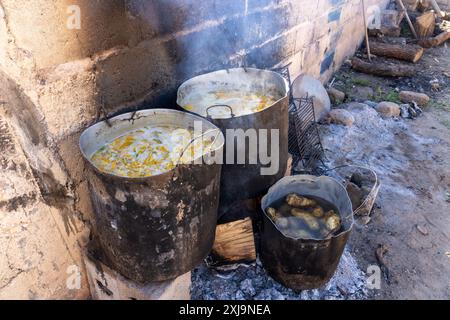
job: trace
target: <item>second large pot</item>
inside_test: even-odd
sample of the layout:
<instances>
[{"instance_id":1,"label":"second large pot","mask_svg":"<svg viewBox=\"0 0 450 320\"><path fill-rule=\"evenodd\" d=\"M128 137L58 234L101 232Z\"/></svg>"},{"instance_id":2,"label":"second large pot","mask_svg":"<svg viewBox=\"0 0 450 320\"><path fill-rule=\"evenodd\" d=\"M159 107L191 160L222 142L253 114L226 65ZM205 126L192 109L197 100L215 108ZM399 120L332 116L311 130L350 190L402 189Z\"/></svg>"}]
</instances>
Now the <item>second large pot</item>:
<instances>
[{"instance_id":1,"label":"second large pot","mask_svg":"<svg viewBox=\"0 0 450 320\"><path fill-rule=\"evenodd\" d=\"M230 147L234 149L235 163L224 162L222 170L219 215L223 216L234 204L244 200L261 196L277 181L283 176L286 170L288 158L288 102L289 84L280 74L269 71L250 68L235 68L237 69L222 70L195 77L182 84L178 91L178 105L188 111L193 112L205 117L219 127L227 137L227 142L225 148L225 155ZM209 107L191 110L192 96L198 96L219 90L225 92L230 91L247 93L251 92L268 93L277 98L275 103L261 111L239 116L234 115L233 109L229 109L230 117L212 118L205 109ZM270 152L273 142L279 145L279 155L275 159L278 163L278 169L275 173L267 175L261 173L261 169L270 166L258 157L258 162L250 165L249 156L250 143L246 139L246 146L244 150L233 138L234 146L230 146L229 131L240 129L246 132L250 129L256 130L258 137L257 150L261 151L261 146ZM259 137L260 130L267 130L268 135L267 144L261 145ZM245 164L237 164L236 155L240 155L245 151ZM272 130L279 130L279 141L272 141L271 135Z\"/></svg>"}]
</instances>

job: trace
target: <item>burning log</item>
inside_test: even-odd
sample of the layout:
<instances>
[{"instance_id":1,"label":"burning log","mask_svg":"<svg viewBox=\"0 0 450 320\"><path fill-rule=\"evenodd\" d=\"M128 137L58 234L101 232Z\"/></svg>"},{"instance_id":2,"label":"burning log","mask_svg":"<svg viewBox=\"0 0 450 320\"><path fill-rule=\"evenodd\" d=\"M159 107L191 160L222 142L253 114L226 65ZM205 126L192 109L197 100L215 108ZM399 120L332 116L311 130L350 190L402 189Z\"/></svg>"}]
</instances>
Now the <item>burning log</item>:
<instances>
[{"instance_id":1,"label":"burning log","mask_svg":"<svg viewBox=\"0 0 450 320\"><path fill-rule=\"evenodd\" d=\"M376 55L394 58L411 62L415 63L420 60L424 53L424 49L417 45L401 45L393 44L378 42L371 42L371 49L372 53Z\"/></svg>"},{"instance_id":2,"label":"burning log","mask_svg":"<svg viewBox=\"0 0 450 320\"><path fill-rule=\"evenodd\" d=\"M414 75L415 73L414 67L409 65L401 64L380 63L378 62L370 63L358 58L354 57L351 61L352 65L352 68L358 71L379 76L396 77L409 77Z\"/></svg>"},{"instance_id":3,"label":"burning log","mask_svg":"<svg viewBox=\"0 0 450 320\"><path fill-rule=\"evenodd\" d=\"M429 48L438 46L445 42L445 41L450 40L450 31L445 31L438 35L438 36L426 39L420 40L419 41L419 45L425 48Z\"/></svg>"}]
</instances>

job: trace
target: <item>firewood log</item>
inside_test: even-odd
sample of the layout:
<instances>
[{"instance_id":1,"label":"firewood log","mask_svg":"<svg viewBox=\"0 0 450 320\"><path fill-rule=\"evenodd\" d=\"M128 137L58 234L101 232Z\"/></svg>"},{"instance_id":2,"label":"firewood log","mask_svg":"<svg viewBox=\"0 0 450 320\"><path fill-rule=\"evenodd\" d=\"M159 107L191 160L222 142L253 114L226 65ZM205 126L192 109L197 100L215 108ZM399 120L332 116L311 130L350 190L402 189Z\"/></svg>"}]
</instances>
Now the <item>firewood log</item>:
<instances>
[{"instance_id":1,"label":"firewood log","mask_svg":"<svg viewBox=\"0 0 450 320\"><path fill-rule=\"evenodd\" d=\"M216 237L212 252L215 260L220 263L235 263L241 261L252 261L256 260L256 253L252 221L249 217L245 219L217 226L216 233Z\"/></svg>"},{"instance_id":2,"label":"firewood log","mask_svg":"<svg viewBox=\"0 0 450 320\"><path fill-rule=\"evenodd\" d=\"M354 58L351 60L352 68L358 71L379 76L394 77L409 77L414 75L415 71L413 66L402 64L397 64L373 62L371 63L365 61L358 58Z\"/></svg>"},{"instance_id":3,"label":"firewood log","mask_svg":"<svg viewBox=\"0 0 450 320\"><path fill-rule=\"evenodd\" d=\"M427 38L433 36L435 27L436 21L435 13L431 11L425 13L418 17L417 18L415 22L415 27L419 38Z\"/></svg>"},{"instance_id":4,"label":"firewood log","mask_svg":"<svg viewBox=\"0 0 450 320\"><path fill-rule=\"evenodd\" d=\"M438 36L426 39L419 40L418 44L425 48L429 48L438 46L450 39L450 33L449 31L445 31L438 35Z\"/></svg>"},{"instance_id":5,"label":"firewood log","mask_svg":"<svg viewBox=\"0 0 450 320\"><path fill-rule=\"evenodd\" d=\"M377 42L371 42L372 53L376 55L394 58L411 62L415 63L420 60L423 55L424 51L422 47L415 45L401 45L385 43Z\"/></svg>"}]
</instances>

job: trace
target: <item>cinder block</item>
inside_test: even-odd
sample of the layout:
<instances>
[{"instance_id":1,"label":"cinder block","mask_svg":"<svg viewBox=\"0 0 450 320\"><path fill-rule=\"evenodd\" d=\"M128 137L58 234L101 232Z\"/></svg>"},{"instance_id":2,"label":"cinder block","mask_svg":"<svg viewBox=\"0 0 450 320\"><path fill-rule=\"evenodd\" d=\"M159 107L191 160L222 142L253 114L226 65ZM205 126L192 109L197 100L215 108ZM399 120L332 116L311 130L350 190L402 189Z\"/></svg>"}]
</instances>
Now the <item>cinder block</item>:
<instances>
[{"instance_id":1,"label":"cinder block","mask_svg":"<svg viewBox=\"0 0 450 320\"><path fill-rule=\"evenodd\" d=\"M136 283L125 278L88 254L84 257L91 294L91 298L95 300L190 300L191 272L187 273L173 280L162 282L149 283L144 285Z\"/></svg>"}]
</instances>

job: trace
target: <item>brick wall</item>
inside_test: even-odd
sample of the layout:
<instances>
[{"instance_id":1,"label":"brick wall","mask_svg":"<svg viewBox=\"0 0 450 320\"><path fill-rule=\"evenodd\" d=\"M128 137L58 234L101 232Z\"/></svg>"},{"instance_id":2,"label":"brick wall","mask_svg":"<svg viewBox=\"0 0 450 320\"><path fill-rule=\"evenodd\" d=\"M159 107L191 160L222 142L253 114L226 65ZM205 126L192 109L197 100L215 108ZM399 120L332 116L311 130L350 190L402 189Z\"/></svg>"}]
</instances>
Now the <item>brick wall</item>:
<instances>
[{"instance_id":1,"label":"brick wall","mask_svg":"<svg viewBox=\"0 0 450 320\"><path fill-rule=\"evenodd\" d=\"M120 112L137 105L174 107L176 88L184 81L196 75L210 71L244 64L260 68L269 68L291 62L291 72L295 76L305 72L326 81L346 58L352 55L363 39L361 0L162 0L156 1L134 0L0 0L0 79L3 88L0 107L0 119L8 130L8 139L15 143L21 157L5 154L4 180L16 175L28 177L0 191L0 225L10 230L0 240L0 247L12 247L17 258L8 264L0 258L0 275L9 275L0 280L0 297L15 295L21 297L83 297L89 293L85 290L74 292L65 288L66 267L76 263L82 268L79 251L89 226L91 211L83 162L77 144L80 131L100 117L101 105L109 113ZM67 10L72 4L80 7L81 29L67 29L67 22L73 13ZM12 227L23 224L22 216L27 217L29 225L46 225L35 229L32 234L26 229L17 230ZM365 0L367 5L386 6L387 0ZM50 267L42 270L41 255L31 255L38 248ZM21 205L10 207L18 199L29 199ZM29 281L37 283L30 292ZM87 285L83 275L83 289ZM5 138L0 133L0 144Z\"/></svg>"}]
</instances>

